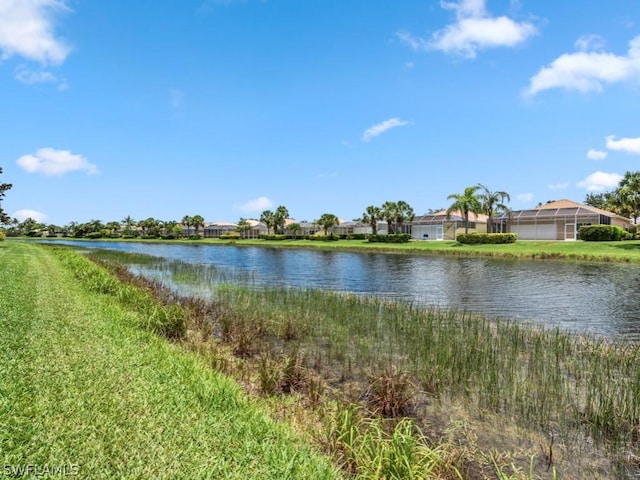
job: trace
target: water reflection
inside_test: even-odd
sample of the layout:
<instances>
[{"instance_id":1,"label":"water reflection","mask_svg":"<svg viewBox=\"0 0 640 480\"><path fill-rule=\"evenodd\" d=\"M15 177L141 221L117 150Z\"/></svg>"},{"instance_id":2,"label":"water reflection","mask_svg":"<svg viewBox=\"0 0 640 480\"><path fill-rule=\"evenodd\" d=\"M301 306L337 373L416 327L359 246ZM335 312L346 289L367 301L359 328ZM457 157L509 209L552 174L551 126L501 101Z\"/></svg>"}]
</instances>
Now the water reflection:
<instances>
[{"instance_id":1,"label":"water reflection","mask_svg":"<svg viewBox=\"0 0 640 480\"><path fill-rule=\"evenodd\" d=\"M622 337L636 341L640 338L640 315L638 311L640 268L634 265L510 260L385 254L206 245L166 245L141 243L67 242L78 247L100 248L146 254L173 261L177 260L199 266L204 273L215 267L217 274L224 271L228 281L242 282L248 279L258 285L304 287L353 292L358 294L383 296L422 304L461 309L493 316L560 326L566 329L609 337ZM202 292L207 291L207 283L218 281L209 273L202 276ZM155 274L147 270L146 274L160 276L163 267L155 267Z\"/></svg>"}]
</instances>

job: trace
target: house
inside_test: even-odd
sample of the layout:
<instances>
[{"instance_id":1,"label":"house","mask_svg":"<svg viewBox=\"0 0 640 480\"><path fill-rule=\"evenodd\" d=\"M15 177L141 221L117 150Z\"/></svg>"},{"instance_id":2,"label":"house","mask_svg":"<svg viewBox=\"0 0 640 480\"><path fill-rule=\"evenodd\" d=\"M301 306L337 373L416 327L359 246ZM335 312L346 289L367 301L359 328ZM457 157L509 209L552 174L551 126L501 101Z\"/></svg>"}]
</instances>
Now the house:
<instances>
[{"instance_id":1,"label":"house","mask_svg":"<svg viewBox=\"0 0 640 480\"><path fill-rule=\"evenodd\" d=\"M463 214L459 211L452 211L448 216L446 210L442 210L434 213L415 217L411 225L411 233L413 239L422 240L455 240L457 234L464 233L467 228L470 233L475 232L486 233L487 229L487 216L482 214L477 215L469 211L468 222L467 226Z\"/></svg>"},{"instance_id":2,"label":"house","mask_svg":"<svg viewBox=\"0 0 640 480\"><path fill-rule=\"evenodd\" d=\"M579 240L579 228L584 225L616 225L626 229L631 224L631 220L611 212L565 199L561 199L529 210L521 210L505 213L494 219L494 224L499 225L504 231L518 234L518 238L522 240Z\"/></svg>"},{"instance_id":3,"label":"house","mask_svg":"<svg viewBox=\"0 0 640 480\"><path fill-rule=\"evenodd\" d=\"M218 238L222 235L228 234L236 231L237 226L235 223L221 222L210 222L205 225L203 231L204 238Z\"/></svg>"}]
</instances>

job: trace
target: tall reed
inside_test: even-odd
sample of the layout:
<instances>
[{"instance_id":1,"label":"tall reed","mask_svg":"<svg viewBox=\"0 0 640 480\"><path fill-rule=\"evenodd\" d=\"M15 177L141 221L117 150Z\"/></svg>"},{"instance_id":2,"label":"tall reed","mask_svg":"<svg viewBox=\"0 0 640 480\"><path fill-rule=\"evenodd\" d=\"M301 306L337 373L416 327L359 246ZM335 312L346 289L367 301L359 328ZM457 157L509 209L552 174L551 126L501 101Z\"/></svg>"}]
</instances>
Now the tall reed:
<instances>
[{"instance_id":1,"label":"tall reed","mask_svg":"<svg viewBox=\"0 0 640 480\"><path fill-rule=\"evenodd\" d=\"M418 308L414 306L380 299L326 292L311 289L301 290L281 288L252 289L235 287L218 290L217 295L222 304L245 318L253 318L258 311L263 326L275 337L281 336L285 324L299 332L296 342L309 358L323 359L315 366L336 383L347 378L366 378L371 372L393 367L410 373L424 393L434 399L444 398L461 399L479 414L487 411L515 418L522 425L566 436L577 429L587 434L596 441L616 449L622 447L638 452L640 417L640 349L630 345L612 343L540 327L524 326L508 321L491 321L465 312Z\"/></svg>"}]
</instances>

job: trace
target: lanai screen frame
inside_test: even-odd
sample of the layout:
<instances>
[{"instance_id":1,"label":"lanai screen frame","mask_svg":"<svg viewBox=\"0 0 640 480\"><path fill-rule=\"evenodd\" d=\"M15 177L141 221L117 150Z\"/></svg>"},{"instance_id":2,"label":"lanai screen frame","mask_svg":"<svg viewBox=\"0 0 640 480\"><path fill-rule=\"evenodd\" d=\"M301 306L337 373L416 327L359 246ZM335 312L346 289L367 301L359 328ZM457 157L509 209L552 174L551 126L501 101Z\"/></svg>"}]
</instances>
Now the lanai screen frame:
<instances>
[{"instance_id":1,"label":"lanai screen frame","mask_svg":"<svg viewBox=\"0 0 640 480\"><path fill-rule=\"evenodd\" d=\"M568 224L575 224L575 231L574 235L577 240L579 232L579 226L587 224L594 225L611 225L611 217L582 207L564 207L550 209L548 208L523 210L504 213L494 219L494 223L500 223L502 227L509 225L509 231L514 225L517 229L520 225L537 225L541 224L548 225L552 222L557 226L559 221L563 222L563 228Z\"/></svg>"}]
</instances>

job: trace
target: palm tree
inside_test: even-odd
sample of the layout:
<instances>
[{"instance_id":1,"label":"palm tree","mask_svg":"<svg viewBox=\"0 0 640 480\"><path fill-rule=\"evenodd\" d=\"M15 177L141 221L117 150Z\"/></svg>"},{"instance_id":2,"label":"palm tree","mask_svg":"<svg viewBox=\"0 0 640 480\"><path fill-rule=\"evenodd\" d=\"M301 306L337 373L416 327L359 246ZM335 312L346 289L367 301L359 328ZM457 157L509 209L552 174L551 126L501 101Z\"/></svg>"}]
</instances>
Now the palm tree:
<instances>
[{"instance_id":1,"label":"palm tree","mask_svg":"<svg viewBox=\"0 0 640 480\"><path fill-rule=\"evenodd\" d=\"M0 224L8 224L12 218L8 215L7 215L1 207L1 203L6 191L10 190L12 188L12 184L6 183L2 183L0 186ZM0 167L0 174L2 174L2 167Z\"/></svg>"},{"instance_id":2,"label":"palm tree","mask_svg":"<svg viewBox=\"0 0 640 480\"><path fill-rule=\"evenodd\" d=\"M504 212L510 214L511 212L510 208L504 203L510 201L510 197L508 193L504 191L492 191L482 184L478 184L478 185L482 191L478 196L482 205L482 210L487 216L487 233L493 233L493 218L496 214Z\"/></svg>"},{"instance_id":3,"label":"palm tree","mask_svg":"<svg viewBox=\"0 0 640 480\"><path fill-rule=\"evenodd\" d=\"M627 171L620 182L616 194L617 200L633 220L635 225L640 215L640 172L633 172Z\"/></svg>"},{"instance_id":4,"label":"palm tree","mask_svg":"<svg viewBox=\"0 0 640 480\"><path fill-rule=\"evenodd\" d=\"M160 223L159 221L152 217L146 219L138 222L138 226L142 229L142 235L150 237L158 236Z\"/></svg>"},{"instance_id":5,"label":"palm tree","mask_svg":"<svg viewBox=\"0 0 640 480\"><path fill-rule=\"evenodd\" d=\"M200 215L196 215L192 217L191 218L192 224L194 227L196 236L199 236L199 229L200 227L204 227L204 222L205 222L204 218Z\"/></svg>"},{"instance_id":6,"label":"palm tree","mask_svg":"<svg viewBox=\"0 0 640 480\"><path fill-rule=\"evenodd\" d=\"M339 221L338 217L333 214L327 213L323 213L319 219L314 222L319 225L323 228L325 235L332 234L334 227L339 225Z\"/></svg>"},{"instance_id":7,"label":"palm tree","mask_svg":"<svg viewBox=\"0 0 640 480\"><path fill-rule=\"evenodd\" d=\"M125 228L125 232L130 232L136 224L136 221L129 215L128 215L120 222Z\"/></svg>"},{"instance_id":8,"label":"palm tree","mask_svg":"<svg viewBox=\"0 0 640 480\"><path fill-rule=\"evenodd\" d=\"M274 223L274 228L276 234L279 230L283 234L286 219L289 217L289 213L286 207L281 205L277 207L275 214Z\"/></svg>"},{"instance_id":9,"label":"palm tree","mask_svg":"<svg viewBox=\"0 0 640 480\"><path fill-rule=\"evenodd\" d=\"M264 211L263 211L260 217L260 221L266 225L267 229L267 235L271 234L270 233L270 229L275 226L275 222L276 220L274 212L270 210L266 210Z\"/></svg>"},{"instance_id":10,"label":"palm tree","mask_svg":"<svg viewBox=\"0 0 640 480\"><path fill-rule=\"evenodd\" d=\"M186 236L188 237L190 234L190 228L193 224L193 221L191 216L185 215L182 219L181 223L185 226L187 227L187 232Z\"/></svg>"},{"instance_id":11,"label":"palm tree","mask_svg":"<svg viewBox=\"0 0 640 480\"><path fill-rule=\"evenodd\" d=\"M386 220L387 224L387 234L391 234L391 226L395 219L397 207L396 202L387 201L381 206L382 214L381 220L382 219Z\"/></svg>"},{"instance_id":12,"label":"palm tree","mask_svg":"<svg viewBox=\"0 0 640 480\"><path fill-rule=\"evenodd\" d=\"M298 234L302 229L301 225L298 223L293 223L288 226L288 229L294 233L294 238L297 239Z\"/></svg>"},{"instance_id":13,"label":"palm tree","mask_svg":"<svg viewBox=\"0 0 640 480\"><path fill-rule=\"evenodd\" d=\"M101 220L97 219L92 219L87 223L88 229L89 227L89 232L98 232L102 231L105 227Z\"/></svg>"},{"instance_id":14,"label":"palm tree","mask_svg":"<svg viewBox=\"0 0 640 480\"><path fill-rule=\"evenodd\" d=\"M237 224L236 229L241 235L242 238L246 238L246 232L252 228L251 224L248 220L244 218L240 218L240 219Z\"/></svg>"},{"instance_id":15,"label":"palm tree","mask_svg":"<svg viewBox=\"0 0 640 480\"><path fill-rule=\"evenodd\" d=\"M402 227L405 222L412 222L415 216L415 214L411 206L406 202L402 200L395 203L396 207L395 212L396 233L402 233Z\"/></svg>"},{"instance_id":16,"label":"palm tree","mask_svg":"<svg viewBox=\"0 0 640 480\"><path fill-rule=\"evenodd\" d=\"M365 208L365 212L362 217L362 222L370 225L372 230L372 235L377 235L377 229L378 223L383 217L383 212L381 208L371 205Z\"/></svg>"},{"instance_id":17,"label":"palm tree","mask_svg":"<svg viewBox=\"0 0 640 480\"><path fill-rule=\"evenodd\" d=\"M463 215L465 222L465 234L468 233L468 221L470 212L478 215L482 210L482 206L481 201L476 193L481 188L477 185L469 187L466 187L462 194L452 194L447 197L447 200L454 200L454 203L452 203L446 212L448 218L453 211L460 211Z\"/></svg>"},{"instance_id":18,"label":"palm tree","mask_svg":"<svg viewBox=\"0 0 640 480\"><path fill-rule=\"evenodd\" d=\"M114 221L110 221L112 222L108 222L105 226L107 230L109 230L110 235L111 235L115 236L119 231L121 226L120 222Z\"/></svg>"}]
</instances>

